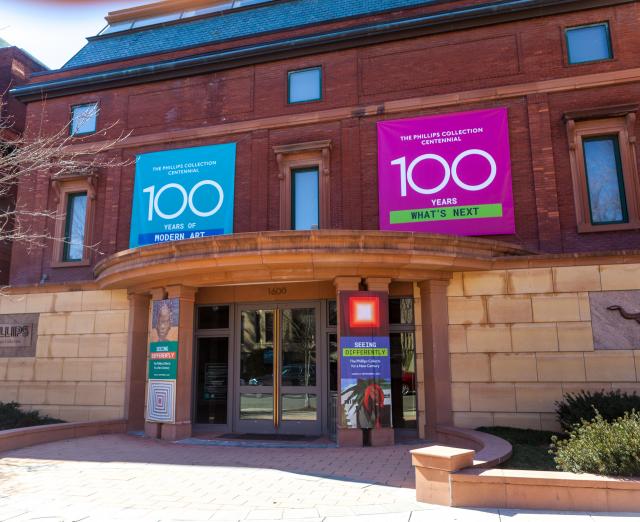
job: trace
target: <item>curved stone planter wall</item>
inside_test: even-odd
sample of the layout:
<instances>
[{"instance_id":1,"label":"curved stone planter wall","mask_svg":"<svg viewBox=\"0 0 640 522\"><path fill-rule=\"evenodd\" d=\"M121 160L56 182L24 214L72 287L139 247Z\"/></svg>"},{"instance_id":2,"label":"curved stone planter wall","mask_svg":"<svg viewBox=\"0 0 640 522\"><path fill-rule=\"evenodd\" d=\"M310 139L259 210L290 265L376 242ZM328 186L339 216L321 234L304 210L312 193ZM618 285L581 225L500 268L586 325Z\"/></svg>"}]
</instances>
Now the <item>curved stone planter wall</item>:
<instances>
[{"instance_id":1,"label":"curved stone planter wall","mask_svg":"<svg viewBox=\"0 0 640 522\"><path fill-rule=\"evenodd\" d=\"M585 474L486 468L504 461L511 455L511 445L495 436L447 427L438 429L438 440L450 445L436 445L411 451L416 473L416 496L418 501L457 507L481 507L606 512L640 512L640 479L621 479Z\"/></svg>"},{"instance_id":2,"label":"curved stone planter wall","mask_svg":"<svg viewBox=\"0 0 640 522\"><path fill-rule=\"evenodd\" d=\"M126 433L126 421L122 419L109 421L79 422L46 425L0 431L0 453L11 450L49 442L53 442L61 440L92 436L104 434Z\"/></svg>"}]
</instances>

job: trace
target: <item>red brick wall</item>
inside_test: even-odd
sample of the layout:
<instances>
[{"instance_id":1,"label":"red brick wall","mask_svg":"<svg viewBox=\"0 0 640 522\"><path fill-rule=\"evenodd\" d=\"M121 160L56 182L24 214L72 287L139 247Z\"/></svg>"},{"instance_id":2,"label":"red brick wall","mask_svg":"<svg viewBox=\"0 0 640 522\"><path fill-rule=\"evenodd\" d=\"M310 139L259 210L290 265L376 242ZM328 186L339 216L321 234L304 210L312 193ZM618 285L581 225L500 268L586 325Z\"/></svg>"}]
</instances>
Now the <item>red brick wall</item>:
<instances>
[{"instance_id":1,"label":"red brick wall","mask_svg":"<svg viewBox=\"0 0 640 522\"><path fill-rule=\"evenodd\" d=\"M219 73L48 100L45 107L48 130L53 132L67 123L72 104L101 100L100 127L114 123L110 137L129 131L135 136L235 122L341 108L384 103L405 98L439 95L552 79L623 70L640 66L637 3L621 6L505 24L253 66ZM213 139L202 139L122 150L121 159L133 159L136 154L158 150L234 141L238 143L234 231L275 230L279 225L279 180L273 145L331 139L331 225L338 229L377 229L378 219L376 121L381 118L398 118L502 106L509 108L510 132L517 234L499 238L536 250L559 252L640 248L639 232L577 234L566 131L562 118L565 111L638 102L637 83L558 93L538 93L496 101L461 103L457 106L376 117L352 117L337 121L249 132ZM100 173L93 240L99 246L94 255L95 261L128 247L134 165ZM567 66L563 46L563 27L603 21L611 23L615 60L596 64ZM50 248L27 254L21 246L15 245L11 283L17 284L38 282L44 273L50 282L92 279L92 268L50 268ZM291 106L286 105L286 71L321 64L324 70L323 101ZM20 203L54 208L49 183L45 174L42 179L26 181L20 190ZM43 103L29 104L29 120L39 121Z\"/></svg>"},{"instance_id":2,"label":"red brick wall","mask_svg":"<svg viewBox=\"0 0 640 522\"><path fill-rule=\"evenodd\" d=\"M26 83L29 75L33 72L43 70L42 66L35 62L16 47L0 48L0 96L3 102L0 108L0 116L3 120L3 131L6 125L11 127L12 137L17 136L24 130L26 114L26 106L12 97L9 93L9 89ZM10 261L12 246L9 241L1 241L0 246L0 286L9 283ZM16 191L11 189L10 193L0 198L0 213L7 210L12 210L15 204Z\"/></svg>"},{"instance_id":3,"label":"red brick wall","mask_svg":"<svg viewBox=\"0 0 640 522\"><path fill-rule=\"evenodd\" d=\"M19 49L15 47L9 47L7 48L0 48L0 95L6 104L3 111L2 115L6 117L10 115L14 124L14 130L17 132L23 132L26 113L26 106L8 94L8 90L14 87L25 84L32 73L42 71L43 67ZM18 72L24 71L24 76ZM12 66L17 62L15 67Z\"/></svg>"}]
</instances>

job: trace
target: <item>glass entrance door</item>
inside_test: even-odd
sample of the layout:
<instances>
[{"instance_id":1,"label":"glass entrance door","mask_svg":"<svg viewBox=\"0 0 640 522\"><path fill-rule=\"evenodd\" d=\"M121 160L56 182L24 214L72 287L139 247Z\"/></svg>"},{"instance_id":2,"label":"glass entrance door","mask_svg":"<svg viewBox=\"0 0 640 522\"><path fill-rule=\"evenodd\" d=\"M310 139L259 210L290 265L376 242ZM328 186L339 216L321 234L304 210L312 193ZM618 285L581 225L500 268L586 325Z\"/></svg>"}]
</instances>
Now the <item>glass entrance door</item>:
<instances>
[{"instance_id":1,"label":"glass entrance door","mask_svg":"<svg viewBox=\"0 0 640 522\"><path fill-rule=\"evenodd\" d=\"M197 365L196 388L196 407L195 422L201 424L209 424L224 425L228 423L227 417L229 357L229 337L198 337L197 342Z\"/></svg>"},{"instance_id":2,"label":"glass entrance door","mask_svg":"<svg viewBox=\"0 0 640 522\"><path fill-rule=\"evenodd\" d=\"M282 434L321 434L321 381L317 369L319 332L318 327L319 309L317 305L264 308L260 307L241 309L239 316L239 329L238 402L236 427L238 431L249 433Z\"/></svg>"}]
</instances>

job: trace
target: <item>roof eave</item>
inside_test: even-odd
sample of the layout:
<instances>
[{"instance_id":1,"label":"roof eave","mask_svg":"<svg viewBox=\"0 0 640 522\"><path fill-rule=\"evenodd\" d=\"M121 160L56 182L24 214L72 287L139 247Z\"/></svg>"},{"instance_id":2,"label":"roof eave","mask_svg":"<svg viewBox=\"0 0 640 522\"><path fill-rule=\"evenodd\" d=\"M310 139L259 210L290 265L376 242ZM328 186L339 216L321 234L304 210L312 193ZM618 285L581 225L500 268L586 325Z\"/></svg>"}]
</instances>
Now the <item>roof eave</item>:
<instances>
[{"instance_id":1,"label":"roof eave","mask_svg":"<svg viewBox=\"0 0 640 522\"><path fill-rule=\"evenodd\" d=\"M11 93L22 102L30 102L82 93L226 70L243 66L379 43L495 24L594 8L635 2L638 0L509 0L393 21L375 23L328 32L302 36L286 40L274 41L159 62L30 84L12 89Z\"/></svg>"}]
</instances>

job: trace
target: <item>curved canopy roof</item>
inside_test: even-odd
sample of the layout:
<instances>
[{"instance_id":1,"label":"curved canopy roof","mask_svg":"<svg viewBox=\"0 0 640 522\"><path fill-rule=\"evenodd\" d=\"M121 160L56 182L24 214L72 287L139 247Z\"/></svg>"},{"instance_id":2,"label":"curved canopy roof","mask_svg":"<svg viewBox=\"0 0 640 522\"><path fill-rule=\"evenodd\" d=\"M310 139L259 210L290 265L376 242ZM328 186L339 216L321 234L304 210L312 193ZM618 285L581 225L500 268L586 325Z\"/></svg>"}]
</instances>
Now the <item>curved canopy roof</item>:
<instances>
[{"instance_id":1,"label":"curved canopy roof","mask_svg":"<svg viewBox=\"0 0 640 522\"><path fill-rule=\"evenodd\" d=\"M408 281L448 277L449 272L459 270L489 269L496 258L526 256L529 252L517 246L492 240L441 235L397 232L336 230L315 230L311 231L278 231L243 233L151 245L119 252L100 262L95 269L96 281L101 288L147 289L177 283L195 287L273 282L296 282L330 280L340 276L383 277Z\"/></svg>"}]
</instances>

